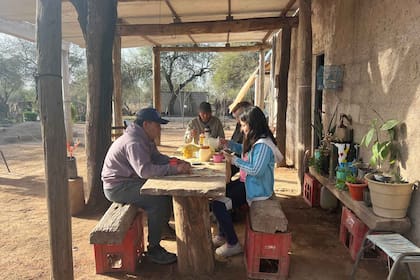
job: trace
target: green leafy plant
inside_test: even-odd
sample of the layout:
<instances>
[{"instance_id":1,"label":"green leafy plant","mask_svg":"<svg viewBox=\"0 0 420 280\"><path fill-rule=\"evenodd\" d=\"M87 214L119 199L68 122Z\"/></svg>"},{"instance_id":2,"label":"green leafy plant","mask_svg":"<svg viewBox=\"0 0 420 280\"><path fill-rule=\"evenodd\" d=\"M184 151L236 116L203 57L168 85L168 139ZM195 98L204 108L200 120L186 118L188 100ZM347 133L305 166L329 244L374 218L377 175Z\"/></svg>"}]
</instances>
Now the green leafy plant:
<instances>
[{"instance_id":1,"label":"green leafy plant","mask_svg":"<svg viewBox=\"0 0 420 280\"><path fill-rule=\"evenodd\" d=\"M370 165L377 168L379 171L390 174L394 178L393 182L399 182L403 181L400 175L398 166L399 156L400 156L398 147L395 140L397 126L400 124L400 121L393 119L384 121L381 117L379 121L378 119L373 119L369 130L362 139L361 144L368 148L370 147L371 151Z\"/></svg>"},{"instance_id":2,"label":"green leafy plant","mask_svg":"<svg viewBox=\"0 0 420 280\"><path fill-rule=\"evenodd\" d=\"M318 141L320 144L320 149L323 150L329 149L329 144L331 141L336 129L336 125L335 124L337 116L338 105L337 105L328 123L328 125L325 130L322 121L322 113L324 113L320 110L314 114L314 122L310 125L313 127L314 131L315 134L318 139Z\"/></svg>"},{"instance_id":3,"label":"green leafy plant","mask_svg":"<svg viewBox=\"0 0 420 280\"><path fill-rule=\"evenodd\" d=\"M365 183L364 180L358 177L352 173L350 172L351 173L347 174L345 181L349 183L356 184L361 184Z\"/></svg>"},{"instance_id":4,"label":"green leafy plant","mask_svg":"<svg viewBox=\"0 0 420 280\"><path fill-rule=\"evenodd\" d=\"M321 174L322 167L322 163L320 159L316 159L313 155L313 157L310 157L309 160L308 165L314 167L317 173Z\"/></svg>"}]
</instances>

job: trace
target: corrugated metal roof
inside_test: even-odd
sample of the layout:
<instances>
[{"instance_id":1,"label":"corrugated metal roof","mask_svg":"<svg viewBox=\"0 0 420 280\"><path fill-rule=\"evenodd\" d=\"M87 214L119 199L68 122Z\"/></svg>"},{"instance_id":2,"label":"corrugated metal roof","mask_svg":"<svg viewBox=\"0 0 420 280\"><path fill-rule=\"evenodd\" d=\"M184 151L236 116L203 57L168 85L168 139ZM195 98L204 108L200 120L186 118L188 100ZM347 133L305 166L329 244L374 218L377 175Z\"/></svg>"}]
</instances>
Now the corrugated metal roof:
<instances>
[{"instance_id":1,"label":"corrugated metal roof","mask_svg":"<svg viewBox=\"0 0 420 280\"><path fill-rule=\"evenodd\" d=\"M265 0L261 1L251 0L215 0L211 1L203 0L119 0L118 5L118 25L123 26L131 26L135 24L147 25L154 24L169 24L177 26L183 23L191 23L224 21L229 25L228 19L235 20L279 17L283 15L289 16L295 13L297 5L293 0ZM262 43L266 39L268 30L247 31L234 33L232 32L188 34L165 33L164 26L161 35L135 35L122 37L122 46L127 47L161 45L166 46L184 44L223 43ZM22 21L35 24L36 18L36 0L0 0L0 17L7 20ZM62 1L62 26L63 40L83 46L84 42L81 30L78 23L76 10L69 1Z\"/></svg>"}]
</instances>

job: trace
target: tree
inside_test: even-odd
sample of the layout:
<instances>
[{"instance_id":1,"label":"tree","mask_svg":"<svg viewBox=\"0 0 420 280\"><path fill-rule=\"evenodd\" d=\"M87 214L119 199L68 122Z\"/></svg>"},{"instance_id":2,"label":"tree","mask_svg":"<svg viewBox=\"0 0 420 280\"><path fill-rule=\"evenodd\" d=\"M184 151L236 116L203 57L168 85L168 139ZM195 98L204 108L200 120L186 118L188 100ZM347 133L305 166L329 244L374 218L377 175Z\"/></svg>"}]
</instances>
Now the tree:
<instances>
[{"instance_id":1,"label":"tree","mask_svg":"<svg viewBox=\"0 0 420 280\"><path fill-rule=\"evenodd\" d=\"M135 48L123 53L121 66L122 84L122 90L124 111L129 114L146 104L150 104L152 99L152 55L151 48Z\"/></svg>"},{"instance_id":2,"label":"tree","mask_svg":"<svg viewBox=\"0 0 420 280\"><path fill-rule=\"evenodd\" d=\"M87 166L87 184L89 192L87 204L87 211L102 211L108 207L109 203L104 196L102 188L101 171L104 159L111 142L112 95L113 89L112 56L113 43L117 18L117 0L71 0L71 2L77 10L79 23L86 43L86 50L88 81L87 116L86 117L86 144Z\"/></svg>"},{"instance_id":3,"label":"tree","mask_svg":"<svg viewBox=\"0 0 420 280\"><path fill-rule=\"evenodd\" d=\"M258 65L258 53L254 52L244 52L240 53L222 53L215 60L213 68L215 69L212 80L212 84L216 92L223 93L224 96L230 98L234 98L248 78Z\"/></svg>"},{"instance_id":4,"label":"tree","mask_svg":"<svg viewBox=\"0 0 420 280\"><path fill-rule=\"evenodd\" d=\"M200 78L211 72L211 62L214 55L211 53L193 53L171 52L163 52L161 55L161 68L162 76L166 83L164 83L162 88L168 90L171 95L168 107L169 114L174 114L174 106L180 92L188 85L196 81Z\"/></svg>"},{"instance_id":5,"label":"tree","mask_svg":"<svg viewBox=\"0 0 420 280\"><path fill-rule=\"evenodd\" d=\"M5 119L10 117L9 102L13 100L18 101L27 100L28 96L29 88L33 87L34 83L33 76L36 70L35 53L35 47L33 43L20 39L5 35L2 35L0 46L0 118ZM35 95L33 95L33 99L35 99Z\"/></svg>"},{"instance_id":6,"label":"tree","mask_svg":"<svg viewBox=\"0 0 420 280\"><path fill-rule=\"evenodd\" d=\"M0 55L0 119L8 119L9 115L9 105L8 103L10 96L21 88L23 84L23 80L21 76L17 71L20 67L20 62L19 58L14 56L9 58L6 58Z\"/></svg>"},{"instance_id":7,"label":"tree","mask_svg":"<svg viewBox=\"0 0 420 280\"><path fill-rule=\"evenodd\" d=\"M73 118L78 121L85 121L86 113L87 94L88 90L87 71L86 59L85 50L71 44L69 51L69 63L70 81L69 79L72 105L72 110L74 113Z\"/></svg>"}]
</instances>

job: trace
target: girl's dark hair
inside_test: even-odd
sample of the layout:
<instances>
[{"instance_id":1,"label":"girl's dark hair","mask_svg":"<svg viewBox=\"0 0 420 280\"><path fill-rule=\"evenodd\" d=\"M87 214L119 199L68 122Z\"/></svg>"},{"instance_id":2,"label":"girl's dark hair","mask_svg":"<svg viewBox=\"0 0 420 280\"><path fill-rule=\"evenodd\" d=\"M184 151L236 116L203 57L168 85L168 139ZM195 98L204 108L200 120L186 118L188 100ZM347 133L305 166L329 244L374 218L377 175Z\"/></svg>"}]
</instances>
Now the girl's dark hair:
<instances>
[{"instance_id":1,"label":"girl's dark hair","mask_svg":"<svg viewBox=\"0 0 420 280\"><path fill-rule=\"evenodd\" d=\"M255 106L251 106L244 111L240 116L239 119L249 125L249 131L247 135L244 135L243 148L243 153L248 152L251 148L260 138L264 138L268 137L272 140L275 145L278 145L268 125L267 120L263 112L260 108Z\"/></svg>"}]
</instances>

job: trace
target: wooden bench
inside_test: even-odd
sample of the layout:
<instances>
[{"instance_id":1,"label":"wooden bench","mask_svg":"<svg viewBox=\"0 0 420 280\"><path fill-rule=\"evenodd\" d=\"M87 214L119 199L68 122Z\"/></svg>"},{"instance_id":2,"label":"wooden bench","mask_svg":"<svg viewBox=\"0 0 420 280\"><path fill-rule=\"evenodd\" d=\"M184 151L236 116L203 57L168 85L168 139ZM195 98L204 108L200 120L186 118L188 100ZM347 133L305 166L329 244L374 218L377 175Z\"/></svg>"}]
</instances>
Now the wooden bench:
<instances>
[{"instance_id":1,"label":"wooden bench","mask_svg":"<svg viewBox=\"0 0 420 280\"><path fill-rule=\"evenodd\" d=\"M366 206L363 201L356 201L352 199L347 191L343 191L339 190L335 187L335 182L328 179L315 172L311 173L323 186L327 187L330 192L348 208L361 220L372 230L379 231L389 231L399 233L405 233L410 229L411 225L410 219L408 217L396 219L386 218L380 217L374 214L371 208Z\"/></svg>"},{"instance_id":2,"label":"wooden bench","mask_svg":"<svg viewBox=\"0 0 420 280\"><path fill-rule=\"evenodd\" d=\"M144 250L143 239L143 229L142 212L135 206L128 204L113 203L90 233L90 244L94 244L94 249L96 269L96 273L103 273L108 272L121 271L133 273L135 271L138 259Z\"/></svg>"},{"instance_id":3,"label":"wooden bench","mask_svg":"<svg viewBox=\"0 0 420 280\"><path fill-rule=\"evenodd\" d=\"M288 275L290 261L289 252L291 245L291 233L287 231L288 220L281 208L280 201L273 199L259 201L254 201L251 205L246 225L245 242L245 260L248 278L267 279L286 279Z\"/></svg>"}]
</instances>

